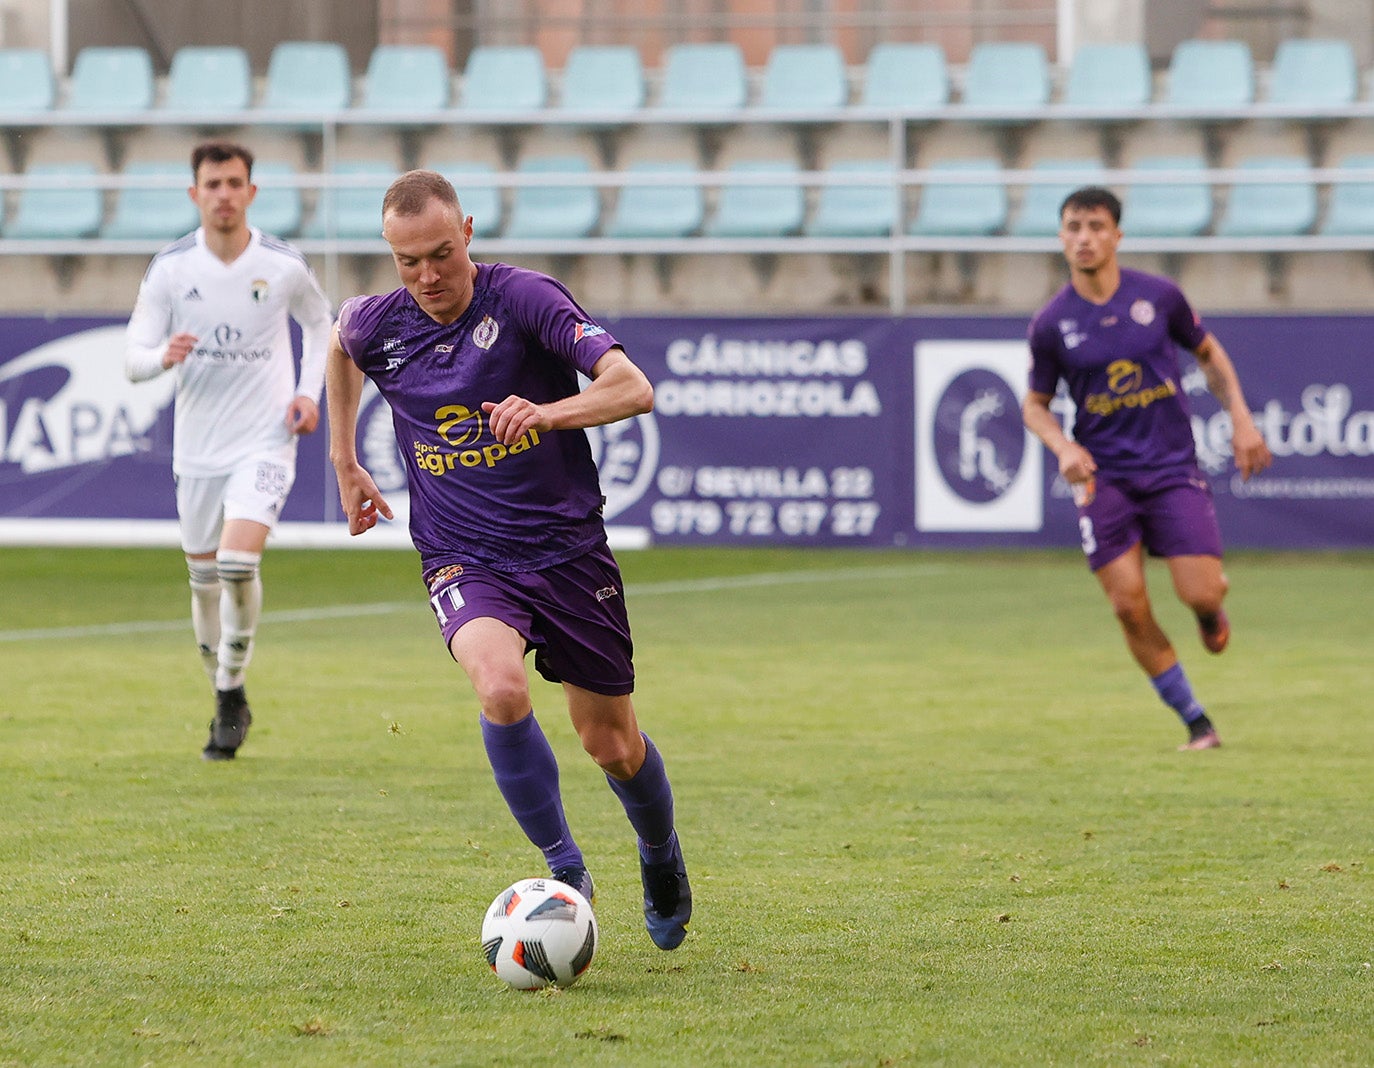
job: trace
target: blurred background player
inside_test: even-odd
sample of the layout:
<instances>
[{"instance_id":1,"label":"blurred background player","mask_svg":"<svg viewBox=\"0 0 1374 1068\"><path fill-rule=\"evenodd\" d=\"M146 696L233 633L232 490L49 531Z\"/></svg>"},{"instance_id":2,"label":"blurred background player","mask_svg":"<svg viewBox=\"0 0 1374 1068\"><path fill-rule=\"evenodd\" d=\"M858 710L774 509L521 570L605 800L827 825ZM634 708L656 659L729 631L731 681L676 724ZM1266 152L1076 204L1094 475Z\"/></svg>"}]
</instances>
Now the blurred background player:
<instances>
[{"instance_id":1,"label":"blurred background player","mask_svg":"<svg viewBox=\"0 0 1374 1068\"><path fill-rule=\"evenodd\" d=\"M1167 560L1176 595L1196 614L1204 646L1215 654L1225 650L1231 630L1222 602L1227 590L1220 533L1208 482L1199 469L1176 345L1193 351L1210 390L1231 418L1233 454L1244 479L1268 466L1272 457L1252 418L1232 362L1215 336L1205 329L1178 287L1172 281L1118 266L1121 202L1108 190L1086 186L1071 193L1062 204L1060 237L1071 281L1033 318L1029 333L1031 360L1029 391L1023 407L1024 422L1058 458L1060 474L1073 488L1084 552L1123 629L1127 645L1163 701L1176 711L1190 732L1182 750L1219 747L1218 733L1196 698L1171 643L1154 618L1146 586L1142 549ZM1049 405L1062 378L1077 409L1071 440Z\"/></svg>"},{"instance_id":2,"label":"blurred background player","mask_svg":"<svg viewBox=\"0 0 1374 1068\"><path fill-rule=\"evenodd\" d=\"M579 741L604 772L638 836L646 925L655 944L668 951L682 943L691 913L691 895L674 821L673 795L659 751L639 729L633 703L633 650L620 573L607 544L598 474L584 430L651 410L653 386L608 332L589 318L561 284L545 275L503 264L474 264L468 252L474 226L448 181L434 172L412 171L395 180L383 200L383 230L403 286L390 293L343 302L327 365L330 449L351 534L361 534L392 513L356 453L357 415L365 373L389 404L410 484L410 530L443 639L477 692L485 750L508 808L556 877L593 898L593 883L564 815L557 762L532 710L524 656L533 648L539 673L562 686Z\"/></svg>"},{"instance_id":3,"label":"blurred background player","mask_svg":"<svg viewBox=\"0 0 1374 1068\"><path fill-rule=\"evenodd\" d=\"M203 757L212 761L234 758L252 719L243 684L263 598L259 567L267 537L278 519L295 477L297 435L313 432L318 423L325 354L332 322L329 305L305 259L289 245L248 225L246 214L257 190L252 183L253 155L244 147L226 142L206 142L193 149L191 196L200 211L201 226L155 255L143 279L128 327L125 370L133 382L176 370L173 464L181 538L190 577L193 629L205 669L216 690L216 707ZM303 338L298 378L288 319L299 322Z\"/></svg>"}]
</instances>

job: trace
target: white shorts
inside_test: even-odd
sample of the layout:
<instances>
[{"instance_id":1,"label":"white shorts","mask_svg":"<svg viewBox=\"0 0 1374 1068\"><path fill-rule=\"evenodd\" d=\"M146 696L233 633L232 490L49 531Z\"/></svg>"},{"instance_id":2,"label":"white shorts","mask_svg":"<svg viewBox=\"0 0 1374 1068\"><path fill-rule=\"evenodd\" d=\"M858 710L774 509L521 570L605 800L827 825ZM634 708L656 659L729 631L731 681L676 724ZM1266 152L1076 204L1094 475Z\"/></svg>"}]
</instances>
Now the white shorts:
<instances>
[{"instance_id":1,"label":"white shorts","mask_svg":"<svg viewBox=\"0 0 1374 1068\"><path fill-rule=\"evenodd\" d=\"M273 529L294 483L295 465L278 457L248 458L227 475L198 478L179 476L176 480L176 497L183 551L190 556L211 553L218 549L224 521L228 519L251 520Z\"/></svg>"}]
</instances>

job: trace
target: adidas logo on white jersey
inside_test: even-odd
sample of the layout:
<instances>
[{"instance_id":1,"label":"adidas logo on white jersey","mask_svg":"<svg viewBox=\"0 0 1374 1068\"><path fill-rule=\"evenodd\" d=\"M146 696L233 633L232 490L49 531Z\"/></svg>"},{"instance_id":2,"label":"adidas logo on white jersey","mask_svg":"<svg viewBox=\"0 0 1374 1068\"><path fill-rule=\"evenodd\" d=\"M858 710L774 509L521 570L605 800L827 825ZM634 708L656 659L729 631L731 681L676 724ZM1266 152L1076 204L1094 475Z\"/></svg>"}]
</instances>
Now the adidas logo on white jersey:
<instances>
[{"instance_id":1,"label":"adidas logo on white jersey","mask_svg":"<svg viewBox=\"0 0 1374 1068\"><path fill-rule=\"evenodd\" d=\"M185 293L183 299L187 301L200 301L203 299L197 287L193 287Z\"/></svg>"}]
</instances>

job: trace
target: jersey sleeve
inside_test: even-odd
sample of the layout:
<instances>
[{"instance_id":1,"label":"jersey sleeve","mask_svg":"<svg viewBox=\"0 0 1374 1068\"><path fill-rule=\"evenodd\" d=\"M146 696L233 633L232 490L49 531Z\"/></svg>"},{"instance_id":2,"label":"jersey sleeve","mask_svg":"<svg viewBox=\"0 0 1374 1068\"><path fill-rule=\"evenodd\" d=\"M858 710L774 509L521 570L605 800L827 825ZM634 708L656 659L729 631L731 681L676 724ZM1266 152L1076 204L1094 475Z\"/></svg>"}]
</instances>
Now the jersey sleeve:
<instances>
[{"instance_id":1,"label":"jersey sleeve","mask_svg":"<svg viewBox=\"0 0 1374 1068\"><path fill-rule=\"evenodd\" d=\"M1181 290L1170 282L1166 291L1168 306L1166 319L1170 336L1176 343L1190 351L1194 351L1201 345L1207 334L1207 330Z\"/></svg>"},{"instance_id":2,"label":"jersey sleeve","mask_svg":"<svg viewBox=\"0 0 1374 1068\"><path fill-rule=\"evenodd\" d=\"M328 301L320 287L315 275L308 265L302 263L290 301L290 313L301 327L302 337L301 362L296 394L318 402L323 386L324 371L333 323Z\"/></svg>"},{"instance_id":3,"label":"jersey sleeve","mask_svg":"<svg viewBox=\"0 0 1374 1068\"><path fill-rule=\"evenodd\" d=\"M126 376L133 382L141 382L158 376L166 370L162 363L171 328L172 310L164 273L160 268L160 262L155 260L145 274L126 330L125 367Z\"/></svg>"},{"instance_id":4,"label":"jersey sleeve","mask_svg":"<svg viewBox=\"0 0 1374 1068\"><path fill-rule=\"evenodd\" d=\"M547 350L584 373L590 374L592 367L610 349L619 345L615 338L588 315L558 281L546 276L536 276L522 290L515 306L523 327Z\"/></svg>"},{"instance_id":5,"label":"jersey sleeve","mask_svg":"<svg viewBox=\"0 0 1374 1068\"><path fill-rule=\"evenodd\" d=\"M1029 377L1029 389L1033 392L1052 395L1056 392L1060 375L1056 337L1042 316L1031 321L1028 333L1028 341L1030 354Z\"/></svg>"}]
</instances>

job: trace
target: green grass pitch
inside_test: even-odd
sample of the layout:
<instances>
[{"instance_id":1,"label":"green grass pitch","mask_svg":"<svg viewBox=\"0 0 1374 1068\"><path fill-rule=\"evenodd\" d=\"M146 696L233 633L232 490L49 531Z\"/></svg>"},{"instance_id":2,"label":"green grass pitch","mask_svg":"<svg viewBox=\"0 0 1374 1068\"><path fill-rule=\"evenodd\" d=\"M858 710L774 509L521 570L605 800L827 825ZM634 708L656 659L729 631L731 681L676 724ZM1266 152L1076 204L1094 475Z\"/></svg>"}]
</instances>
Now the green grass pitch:
<instances>
[{"instance_id":1,"label":"green grass pitch","mask_svg":"<svg viewBox=\"0 0 1374 1068\"><path fill-rule=\"evenodd\" d=\"M1176 753L1185 733L1128 657L1105 601L1077 555L665 550L621 553L637 647L637 711L668 762L697 905L690 937L676 953L658 952L643 933L633 840L617 803L577 744L556 689L536 679L536 708L560 760L569 817L596 877L602 946L588 974L572 990L529 995L508 990L487 970L477 944L482 911L500 888L543 867L506 812L484 761L471 691L438 642L411 553L268 551L264 621L248 682L256 723L238 761L209 765L198 759L212 705L190 637L184 568L176 551L0 549L0 1065L659 1065L1351 1065L1368 1063L1374 1026L1374 715L1374 555L1231 554L1233 642L1224 657L1208 656L1158 565L1150 573L1158 613L1226 744L1217 752Z\"/></svg>"}]
</instances>

